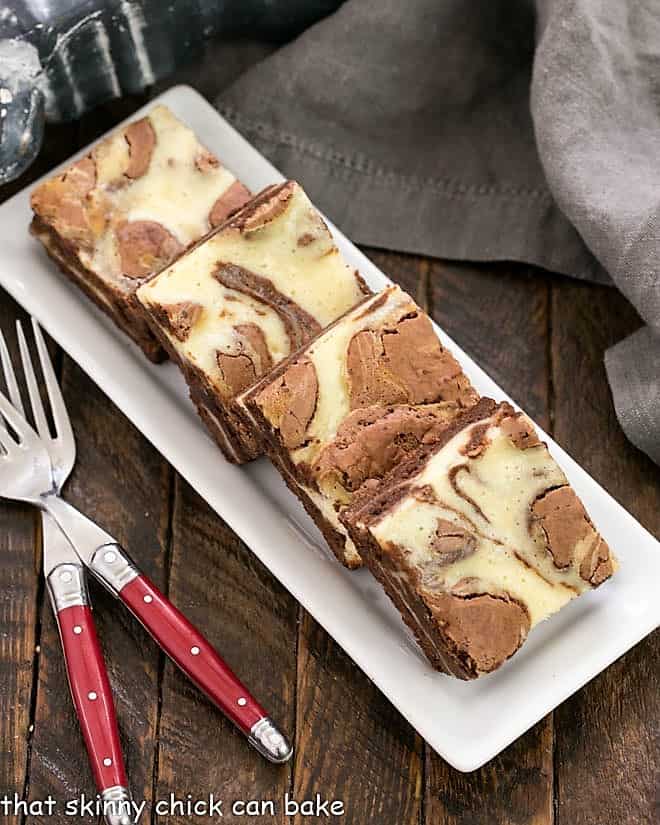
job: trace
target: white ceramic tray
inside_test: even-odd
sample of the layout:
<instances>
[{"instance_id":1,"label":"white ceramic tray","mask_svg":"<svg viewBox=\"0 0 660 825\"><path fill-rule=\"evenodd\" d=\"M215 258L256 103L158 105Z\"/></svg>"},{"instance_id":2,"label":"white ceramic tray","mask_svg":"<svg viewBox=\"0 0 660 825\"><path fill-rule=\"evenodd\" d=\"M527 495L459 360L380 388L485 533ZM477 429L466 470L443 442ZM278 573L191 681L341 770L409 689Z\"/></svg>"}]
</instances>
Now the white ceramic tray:
<instances>
[{"instance_id":1,"label":"white ceramic tray","mask_svg":"<svg viewBox=\"0 0 660 825\"><path fill-rule=\"evenodd\" d=\"M324 549L319 533L265 459L241 469L226 463L219 451L209 449L209 439L188 399L184 382L173 364L154 366L75 288L62 277L27 230L30 219L29 190L23 190L0 208L0 284L31 313L182 475L194 487L365 672L438 753L461 772L480 767L660 624L660 548L657 541L550 439L548 445L621 562L620 572L602 588L577 600L534 631L523 649L497 672L470 684L433 672L412 640L399 616L366 570L351 574L335 563ZM194 90L177 86L155 100L170 106L253 192L282 178L280 174ZM452 349L479 393L503 400L507 395L440 330L442 340ZM338 232L337 241L347 260L360 270L372 288L381 289L390 281ZM351 726L350 708L342 723Z\"/></svg>"}]
</instances>

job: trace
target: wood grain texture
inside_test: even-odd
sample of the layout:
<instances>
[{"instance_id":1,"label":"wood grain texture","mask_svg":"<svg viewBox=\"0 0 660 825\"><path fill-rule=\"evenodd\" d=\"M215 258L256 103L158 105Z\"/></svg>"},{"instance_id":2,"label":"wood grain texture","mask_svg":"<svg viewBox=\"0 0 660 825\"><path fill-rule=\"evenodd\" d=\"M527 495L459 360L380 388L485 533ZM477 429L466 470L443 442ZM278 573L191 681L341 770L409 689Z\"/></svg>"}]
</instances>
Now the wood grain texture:
<instances>
[{"instance_id":1,"label":"wood grain texture","mask_svg":"<svg viewBox=\"0 0 660 825\"><path fill-rule=\"evenodd\" d=\"M660 468L628 441L617 421L603 361L605 350L639 328L641 321L631 305L616 290L563 280L556 281L553 287L553 324L552 347L555 431L558 442L616 499L656 536L660 537Z\"/></svg>"},{"instance_id":2,"label":"wood grain texture","mask_svg":"<svg viewBox=\"0 0 660 825\"><path fill-rule=\"evenodd\" d=\"M360 825L366 821L411 825L420 821L422 802L423 768L423 746L421 740L380 692L310 616L303 610L298 646L297 733L294 779L294 795L297 800L312 799L316 793L345 802L345 813L342 821L349 825ZM412 257L368 251L374 262L390 274L421 303L425 302L424 264ZM297 825L309 820L300 815L292 821Z\"/></svg>"},{"instance_id":3,"label":"wood grain texture","mask_svg":"<svg viewBox=\"0 0 660 825\"><path fill-rule=\"evenodd\" d=\"M660 636L656 631L556 710L556 801L558 825L619 825L649 825L660 821L657 792L660 771ZM641 324L632 307L613 290L561 281L553 287L553 379L555 390L555 432L558 442L655 535L660 535L660 473L657 467L626 440L616 419L602 361L605 349L636 329Z\"/></svg>"},{"instance_id":4,"label":"wood grain texture","mask_svg":"<svg viewBox=\"0 0 660 825\"><path fill-rule=\"evenodd\" d=\"M39 522L36 513L27 507L0 501L0 569L3 573L0 603L0 794L24 796L29 790L29 753L32 729L41 626L40 538ZM0 188L0 204L67 157L77 139L78 127L76 123L50 127L40 156L20 179ZM16 319L25 319L26 314L4 291L0 291L0 324L14 360L18 357L14 332ZM12 815L5 820L11 825L21 819Z\"/></svg>"},{"instance_id":5,"label":"wood grain texture","mask_svg":"<svg viewBox=\"0 0 660 825\"><path fill-rule=\"evenodd\" d=\"M23 795L27 774L35 665L39 655L35 650L38 642L40 614L38 600L41 585L37 565L38 534L36 513L29 507L16 503L0 501L0 568L2 572L0 592L0 792ZM16 317L24 318L25 314L7 295L0 304L0 325L14 358L18 357L13 327ZM19 822L19 818L12 815L1 820L12 825ZM5 391L4 382L0 381L0 387Z\"/></svg>"},{"instance_id":6,"label":"wood grain texture","mask_svg":"<svg viewBox=\"0 0 660 825\"><path fill-rule=\"evenodd\" d=\"M297 604L240 540L227 527L191 488L178 478L175 498L169 588L169 597L206 636L267 711L292 738L295 730L296 629ZM158 770L158 799L167 800L170 794L205 801L210 793L225 801L223 823L245 822L245 817L231 816L231 805L238 800L271 800L277 803L277 814L259 817L259 823L287 823L279 805L291 783L291 765L275 766L256 754L245 739L178 669L168 662L163 677ZM168 823L187 823L192 820L183 813L158 819ZM202 823L218 820L201 815L193 820Z\"/></svg>"},{"instance_id":7,"label":"wood grain texture","mask_svg":"<svg viewBox=\"0 0 660 825\"><path fill-rule=\"evenodd\" d=\"M549 423L549 401L548 324L549 298L548 279L539 272L532 273L529 268L499 265L487 268L434 262L429 265L431 314L444 330L463 348L524 408L545 428ZM553 722L551 713L484 768L469 774L460 774L427 748L426 822L441 825L548 825L553 822Z\"/></svg>"},{"instance_id":8,"label":"wood grain texture","mask_svg":"<svg viewBox=\"0 0 660 825\"><path fill-rule=\"evenodd\" d=\"M298 647L298 665L296 762L293 793L296 800L311 799L317 792L327 798L341 800L346 807L342 821L350 825L381 822L407 824L420 822L422 799L423 765L421 740L388 701L307 612L302 611ZM369 254L377 265L387 270L388 263L394 264L396 281L421 302L425 302L424 264L410 256L397 256L371 250ZM293 821L301 824L307 820L298 815Z\"/></svg>"},{"instance_id":9,"label":"wood grain texture","mask_svg":"<svg viewBox=\"0 0 660 825\"><path fill-rule=\"evenodd\" d=\"M433 317L452 338L519 404L544 428L549 427L549 368L548 313L550 277L541 271L527 266L511 264L474 265L433 261L428 265Z\"/></svg>"},{"instance_id":10,"label":"wood grain texture","mask_svg":"<svg viewBox=\"0 0 660 825\"><path fill-rule=\"evenodd\" d=\"M420 822L423 791L423 745L420 738L380 692L312 618L305 613L302 620L299 643L296 752L293 795L297 800L312 799L318 793L325 799L342 801L346 810L340 821L349 825L368 823L395 823L399 825L415 825ZM309 818L300 816L293 819L295 825L310 822Z\"/></svg>"},{"instance_id":11,"label":"wood grain texture","mask_svg":"<svg viewBox=\"0 0 660 825\"><path fill-rule=\"evenodd\" d=\"M554 735L551 715L480 771L460 775L432 753L372 684L306 613L297 625L298 606L214 513L179 480L172 522L173 472L72 363L65 361L64 381L79 445L79 463L67 495L123 541L159 585L167 586L171 552L170 595L212 640L297 743L295 763L280 769L264 763L211 705L162 656L124 609L95 587L96 620L109 663L134 796L166 798L168 794L280 800L287 789L298 799L316 794L346 801L346 825L593 825L643 825L660 820L654 801L660 762L657 732L660 656L658 635L646 640L556 711ZM525 266L449 264L413 256L371 251L373 259L408 291L540 424L554 429L557 440L652 532L660 533L659 469L626 441L616 421L602 364L602 352L640 323L619 293L548 276ZM94 791L69 697L50 608L36 598L40 586L35 569L35 516L25 509L0 502L0 558L3 592L0 602L0 795L27 787L33 800L51 791L59 798ZM41 158L21 180L0 190L2 201L140 106L150 97L150 92L101 107L75 126L49 127ZM210 97L214 95L239 66L219 72L183 72ZM4 293L0 299L0 325L8 331L18 310ZM34 648L41 636L37 691L33 684ZM152 820L169 823L209 821L183 815ZM287 822L281 813L252 820L267 823ZM213 69L224 53L210 52L205 64ZM36 713L36 729L30 739L31 705ZM245 821L225 815L224 822Z\"/></svg>"},{"instance_id":12,"label":"wood grain texture","mask_svg":"<svg viewBox=\"0 0 660 825\"><path fill-rule=\"evenodd\" d=\"M64 360L62 388L77 439L77 463L65 490L65 497L117 538L155 582L163 587L169 523L169 500L170 470L158 454L74 363ZM110 676L131 787L136 800L150 799L152 791L158 693L159 651L128 611L101 588L92 583L91 592L94 616ZM63 802L84 793L93 797L96 793L69 693L56 626L49 606L45 605L34 732L30 769L30 799L44 799L49 792ZM51 822L72 822L61 808Z\"/></svg>"},{"instance_id":13,"label":"wood grain texture","mask_svg":"<svg viewBox=\"0 0 660 825\"><path fill-rule=\"evenodd\" d=\"M408 292L421 308L428 312L430 300L430 288L429 277L432 263L427 259L421 257L392 252L386 252L374 249L361 249L373 262L378 267L402 288Z\"/></svg>"}]
</instances>

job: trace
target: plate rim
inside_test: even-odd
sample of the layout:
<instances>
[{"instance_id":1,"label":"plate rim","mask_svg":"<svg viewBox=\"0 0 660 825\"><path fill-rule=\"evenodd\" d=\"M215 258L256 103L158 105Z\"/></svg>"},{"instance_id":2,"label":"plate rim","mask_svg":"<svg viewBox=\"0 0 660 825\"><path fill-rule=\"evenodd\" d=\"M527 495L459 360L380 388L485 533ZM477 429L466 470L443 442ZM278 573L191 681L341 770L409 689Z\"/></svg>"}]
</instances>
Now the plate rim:
<instances>
[{"instance_id":1,"label":"plate rim","mask_svg":"<svg viewBox=\"0 0 660 825\"><path fill-rule=\"evenodd\" d=\"M110 372L92 353L81 352L80 340L74 335L72 340L52 332L53 325L47 313L37 306L16 283L8 282L5 272L0 265L0 284L17 302L34 315L53 338L119 408L164 457L197 491L283 585L328 632L440 756L460 772L472 772L488 762L547 714L590 681L657 627L660 622L660 611L647 623L640 623L635 633L631 633L617 645L612 645L597 663L573 671L573 680L565 681L563 689L558 689L548 705L540 710L533 705L527 713L519 712L516 723L505 733L478 742L462 742L460 748L429 731L415 713L383 684L384 676L360 650L355 638L350 638L335 627L331 629L305 593L292 586L273 566L273 560L265 558L259 550L259 540L253 529L222 512L199 487L206 487L205 481L193 481L181 450L171 443L163 443L163 436L149 431L148 420L128 392L139 388L134 380L126 387L118 386ZM262 169L267 170L273 181L283 179L282 175L193 88L179 83L166 90L65 161L19 191L0 206L0 214L46 178L51 176L123 124L132 121L160 103L170 106L176 112L178 98L200 109L200 116L217 119L242 149L249 150L245 164L259 162ZM570 480L576 475L585 486L589 480L593 496L602 496L616 508L618 515L650 542L658 545L657 540L619 504L540 427L534 422ZM109 321L98 326L100 312L73 286L67 283L66 287L84 310L83 327L96 327L101 337L116 342L121 337L123 344L120 362L127 356L152 372L141 354ZM433 322L443 342L452 349L470 376L478 376L479 382L491 385L495 397L508 400L519 408L485 371ZM360 270L389 283L394 283L328 221L341 249L350 249L352 257L359 261ZM177 408L176 420L185 423L191 411L180 409L163 384L154 381L148 392ZM245 486L238 479L247 477L240 468L233 467L239 486ZM243 177L233 164L232 171ZM201 431L207 444L209 438Z\"/></svg>"}]
</instances>

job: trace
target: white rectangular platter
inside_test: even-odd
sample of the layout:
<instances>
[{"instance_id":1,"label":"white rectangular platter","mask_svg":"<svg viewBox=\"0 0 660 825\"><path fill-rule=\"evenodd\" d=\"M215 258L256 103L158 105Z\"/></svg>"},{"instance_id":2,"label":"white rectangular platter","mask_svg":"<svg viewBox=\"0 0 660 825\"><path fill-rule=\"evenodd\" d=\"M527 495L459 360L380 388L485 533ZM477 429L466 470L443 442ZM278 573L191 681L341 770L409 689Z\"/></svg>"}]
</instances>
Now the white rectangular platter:
<instances>
[{"instance_id":1,"label":"white rectangular platter","mask_svg":"<svg viewBox=\"0 0 660 825\"><path fill-rule=\"evenodd\" d=\"M470 684L433 672L407 632L400 617L367 571L348 572L331 559L318 532L265 459L244 468L233 467L213 448L189 400L183 379L172 364L152 366L131 342L74 287L62 277L27 230L30 221L29 190L22 191L0 208L0 284L22 304L246 543L260 559L345 650L437 752L460 771L471 771L482 765L660 624L660 599L656 596L660 574L659 543L548 437L548 445L621 562L620 572L598 591L584 596L532 632L523 650L497 672ZM143 110L161 102L170 107L253 192L283 177L194 90L179 86L171 89ZM439 329L443 342L452 349L479 393L501 400L507 395ZM373 289L382 289L390 280L337 231L337 242L348 262L359 269ZM351 726L350 707L342 723Z\"/></svg>"}]
</instances>

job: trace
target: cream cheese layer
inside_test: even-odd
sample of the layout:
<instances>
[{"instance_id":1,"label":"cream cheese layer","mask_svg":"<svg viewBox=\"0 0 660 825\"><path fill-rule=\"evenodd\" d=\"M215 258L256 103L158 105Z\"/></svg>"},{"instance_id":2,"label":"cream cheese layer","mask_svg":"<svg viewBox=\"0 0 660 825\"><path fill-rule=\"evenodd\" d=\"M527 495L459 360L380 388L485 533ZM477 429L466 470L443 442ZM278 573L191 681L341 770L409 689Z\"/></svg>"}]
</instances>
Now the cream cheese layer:
<instances>
[{"instance_id":1,"label":"cream cheese layer","mask_svg":"<svg viewBox=\"0 0 660 825\"><path fill-rule=\"evenodd\" d=\"M81 249L78 256L84 265L108 279L124 282L115 231L120 222L149 221L164 227L185 248L210 230L209 216L216 200L236 182L234 175L219 163L200 169L197 165L199 157L208 154L192 130L179 121L165 106L157 106L147 115L155 137L147 169L140 177L118 184L129 164L129 145L122 130L115 133L96 147L93 154L96 165L96 187L90 194L90 200L98 200L107 220L92 250ZM130 290L132 284L128 282L123 285Z\"/></svg>"},{"instance_id":2,"label":"cream cheese layer","mask_svg":"<svg viewBox=\"0 0 660 825\"><path fill-rule=\"evenodd\" d=\"M234 357L249 356L253 361L252 377L254 381L270 367L289 355L297 339L304 341L359 302L364 296L359 275L345 264L328 229L300 186L291 182L288 187L289 196L281 210L272 217L254 225L242 219L241 214L200 243L140 288L137 297L157 322L161 308L189 303L197 308L195 321L184 338L161 323L162 330L181 357L201 370L223 398L233 397L250 385L249 379L239 387L230 384L218 364L218 353ZM254 365L256 357L246 336L245 328L252 329L252 346L255 333L263 343L270 363ZM301 327L292 333L290 319L291 311L302 318ZM223 277L224 270L231 270L231 281Z\"/></svg>"},{"instance_id":3,"label":"cream cheese layer","mask_svg":"<svg viewBox=\"0 0 660 825\"><path fill-rule=\"evenodd\" d=\"M305 351L305 356L312 362L319 377L317 401L314 414L307 428L307 444L291 452L291 457L295 464L305 463L312 464L325 444L333 440L341 423L345 420L351 410L349 393L346 355L350 341L360 330L377 329L395 323L404 315L418 309L411 298L396 285L359 306L323 335Z\"/></svg>"},{"instance_id":4,"label":"cream cheese layer","mask_svg":"<svg viewBox=\"0 0 660 825\"><path fill-rule=\"evenodd\" d=\"M340 521L337 511L328 497L309 486L301 485L301 489L310 499L326 521L340 534L344 537L344 557L347 564L358 566L361 564L361 559L352 540L348 535L346 529Z\"/></svg>"},{"instance_id":5,"label":"cream cheese layer","mask_svg":"<svg viewBox=\"0 0 660 825\"><path fill-rule=\"evenodd\" d=\"M96 151L97 183L109 200L112 212L126 221L151 221L161 224L185 247L197 240L209 230L209 215L216 199L236 181L234 175L220 164L201 173L195 166L195 160L203 150L194 133L174 116L166 107L158 106L148 114L155 133L155 141L147 172L124 187L105 187L116 181L128 164L128 145L122 133L115 134ZM104 232L90 261L83 261L95 270L119 274L121 270L112 232Z\"/></svg>"},{"instance_id":6,"label":"cream cheese layer","mask_svg":"<svg viewBox=\"0 0 660 825\"><path fill-rule=\"evenodd\" d=\"M450 591L461 582L469 581L474 592L506 592L525 605L529 613L532 626L558 610L572 598L591 587L580 575L580 562L587 548L577 544L572 561L565 569L558 569L543 540L543 532L534 527L533 506L546 491L567 485L565 475L541 442L520 450L497 423L485 430L483 451L473 457L469 456L472 428L463 429L429 459L420 472L409 481L410 492L367 529L383 548L395 546L402 550L408 564L418 570L427 590ZM452 563L443 563L434 544L440 519L441 524L451 523L477 540L473 550ZM581 541L594 541L591 535Z\"/></svg>"}]
</instances>

